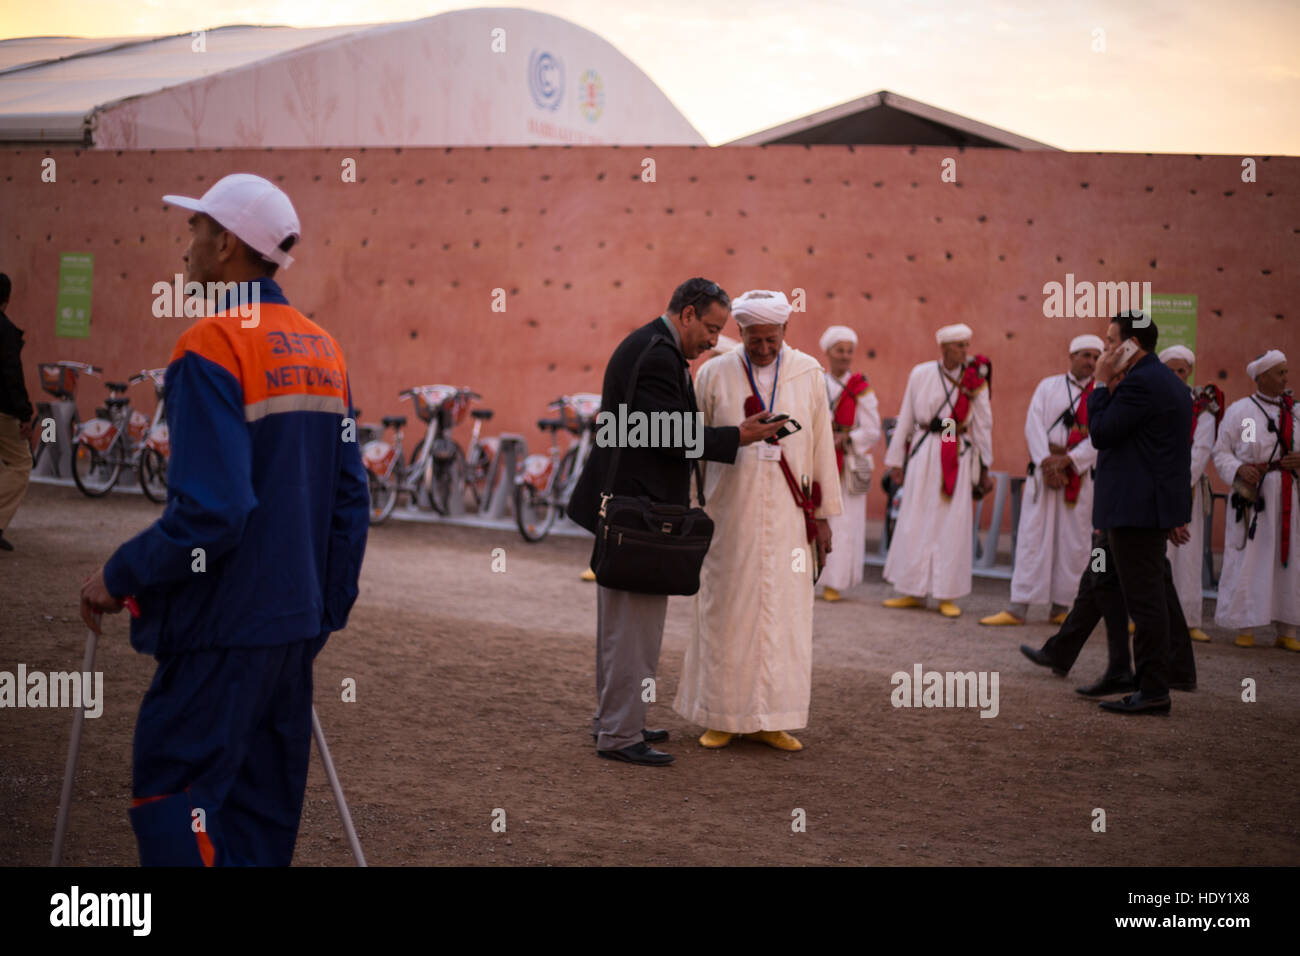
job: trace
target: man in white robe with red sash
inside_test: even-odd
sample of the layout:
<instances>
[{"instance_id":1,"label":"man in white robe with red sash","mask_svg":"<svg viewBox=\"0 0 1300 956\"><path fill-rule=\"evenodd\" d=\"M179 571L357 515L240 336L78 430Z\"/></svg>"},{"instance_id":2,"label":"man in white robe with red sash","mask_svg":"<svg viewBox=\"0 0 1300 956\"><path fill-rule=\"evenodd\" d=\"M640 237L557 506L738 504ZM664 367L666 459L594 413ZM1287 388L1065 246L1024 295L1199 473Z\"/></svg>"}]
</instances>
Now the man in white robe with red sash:
<instances>
[{"instance_id":1,"label":"man in white robe with red sash","mask_svg":"<svg viewBox=\"0 0 1300 956\"><path fill-rule=\"evenodd\" d=\"M1224 413L1225 403L1222 391L1213 382L1193 389L1193 423L1191 437L1191 479L1193 488L1192 509L1187 542L1179 546L1171 541L1167 547L1167 557L1170 562L1175 586L1192 640L1207 642L1209 638L1201 628L1203 621L1203 571L1205 519L1212 495L1207 468L1217 436L1218 424ZM1162 350L1158 358L1185 382L1190 379L1195 365L1195 354L1185 346L1175 345Z\"/></svg>"},{"instance_id":2,"label":"man in white robe with red sash","mask_svg":"<svg viewBox=\"0 0 1300 956\"><path fill-rule=\"evenodd\" d=\"M835 546L821 574L822 597L829 602L841 600L840 592L862 582L866 541L867 490L852 493L851 486L869 484L872 467L871 450L882 434L878 400L865 375L851 371L854 350L858 342L857 333L845 326L832 326L825 331L818 344L827 357L826 385L831 411L843 513L830 519L831 533Z\"/></svg>"},{"instance_id":3,"label":"man in white robe with red sash","mask_svg":"<svg viewBox=\"0 0 1300 956\"><path fill-rule=\"evenodd\" d=\"M1042 379L1035 390L1026 416L1025 435L1030 457L1021 502L1009 604L1004 611L981 619L982 626L1024 625L1030 605L1050 604L1050 623L1062 625L1074 600L1079 581L1091 554L1093 482L1090 475L1098 455L1087 435L1087 400L1094 386L1093 371L1105 344L1099 336L1088 334L1076 336L1069 344L1069 371Z\"/></svg>"},{"instance_id":4,"label":"man in white robe with red sash","mask_svg":"<svg viewBox=\"0 0 1300 956\"><path fill-rule=\"evenodd\" d=\"M1300 652L1297 630L1300 623L1300 433L1294 400L1286 391L1288 372L1286 355L1273 349L1249 364L1247 370L1257 387L1255 394L1234 403L1225 411L1214 449L1214 463L1221 478L1233 486L1227 520L1223 566L1219 582L1215 621L1218 626L1239 631L1234 642L1241 647L1254 647L1254 630L1275 623L1277 631L1275 646Z\"/></svg>"},{"instance_id":5,"label":"man in white robe with red sash","mask_svg":"<svg viewBox=\"0 0 1300 956\"><path fill-rule=\"evenodd\" d=\"M732 300L732 311L741 329L742 346L708 361L696 373L696 392L705 427L740 422L761 411L788 415L802 427L775 444L762 441L741 447L733 464L706 463L704 486L707 512L716 524L713 542L701 570L701 586L695 600L695 625L687 648L674 704L676 713L707 729L699 741L706 748L726 747L738 733L783 751L799 751L803 745L789 732L806 726L810 701L814 583L818 565L833 547L828 519L842 511L828 401L822 368L816 359L784 344L785 325L791 310L784 293L756 289Z\"/></svg>"},{"instance_id":6,"label":"man in white robe with red sash","mask_svg":"<svg viewBox=\"0 0 1300 956\"><path fill-rule=\"evenodd\" d=\"M993 486L987 470L992 463L992 414L989 396L990 361L980 354L967 361L973 331L965 323L940 328L936 334L941 359L916 365L910 373L897 422L885 459L895 486L904 485L901 507L883 574L900 594L883 602L889 608L924 608L927 594L937 598L939 613L953 619L962 613L954 601L970 592L973 542L973 495L986 493Z\"/></svg>"}]
</instances>

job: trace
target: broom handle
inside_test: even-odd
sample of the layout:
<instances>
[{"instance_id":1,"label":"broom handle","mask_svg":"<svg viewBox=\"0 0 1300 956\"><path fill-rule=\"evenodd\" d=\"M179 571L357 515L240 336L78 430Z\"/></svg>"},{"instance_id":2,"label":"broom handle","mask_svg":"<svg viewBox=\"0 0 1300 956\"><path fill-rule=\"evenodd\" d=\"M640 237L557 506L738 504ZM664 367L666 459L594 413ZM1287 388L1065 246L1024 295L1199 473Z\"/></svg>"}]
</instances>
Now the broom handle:
<instances>
[{"instance_id":1,"label":"broom handle","mask_svg":"<svg viewBox=\"0 0 1300 956\"><path fill-rule=\"evenodd\" d=\"M367 866L329 751L314 705L312 711L312 729L322 760L340 815L345 832L357 866L363 867Z\"/></svg>"},{"instance_id":2,"label":"broom handle","mask_svg":"<svg viewBox=\"0 0 1300 956\"><path fill-rule=\"evenodd\" d=\"M84 698L81 706L74 712L73 727L65 769L51 859L51 866L60 866L62 857L74 780L79 753L81 735L85 717ZM92 673L95 659L97 636L93 630L88 629L82 669L82 674Z\"/></svg>"}]
</instances>

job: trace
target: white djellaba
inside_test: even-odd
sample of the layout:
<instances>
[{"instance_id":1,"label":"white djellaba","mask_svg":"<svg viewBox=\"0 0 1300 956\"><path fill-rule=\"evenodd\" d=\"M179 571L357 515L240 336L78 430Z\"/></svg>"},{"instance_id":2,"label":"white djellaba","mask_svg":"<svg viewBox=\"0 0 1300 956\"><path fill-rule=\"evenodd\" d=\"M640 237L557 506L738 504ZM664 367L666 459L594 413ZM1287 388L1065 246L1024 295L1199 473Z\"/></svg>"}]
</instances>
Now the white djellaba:
<instances>
[{"instance_id":1,"label":"white djellaba","mask_svg":"<svg viewBox=\"0 0 1300 956\"><path fill-rule=\"evenodd\" d=\"M814 594L813 567L803 513L796 505L777 461L761 458L764 442L741 447L733 465L706 462L704 487L708 513L715 523L714 541L701 570L701 588L695 599L695 616L673 709L691 722L722 733L795 730L807 726L811 685L812 627ZM816 359L785 344L781 351L773 408L796 419L803 428L779 442L797 482L804 476L820 484L822 498L814 516L825 519L841 513L841 498L823 371ZM745 419L745 401L751 394L743 345L707 361L696 374L696 393L706 426L734 425ZM763 369L754 369L760 392L768 403L776 362Z\"/></svg>"}]
</instances>

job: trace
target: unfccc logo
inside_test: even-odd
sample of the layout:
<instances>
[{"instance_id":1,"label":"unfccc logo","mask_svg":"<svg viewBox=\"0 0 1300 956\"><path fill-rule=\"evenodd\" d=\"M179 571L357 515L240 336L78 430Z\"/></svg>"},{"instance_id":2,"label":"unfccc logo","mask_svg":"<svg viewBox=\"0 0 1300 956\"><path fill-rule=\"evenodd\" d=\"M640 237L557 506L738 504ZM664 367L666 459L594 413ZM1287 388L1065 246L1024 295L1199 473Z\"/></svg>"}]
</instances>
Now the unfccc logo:
<instances>
[{"instance_id":1,"label":"unfccc logo","mask_svg":"<svg viewBox=\"0 0 1300 956\"><path fill-rule=\"evenodd\" d=\"M562 61L545 51L533 50L530 55L528 76L530 92L535 103L540 108L555 111L559 106L564 92L564 70Z\"/></svg>"},{"instance_id":2,"label":"unfccc logo","mask_svg":"<svg viewBox=\"0 0 1300 956\"><path fill-rule=\"evenodd\" d=\"M584 117L591 122L597 121L603 110L605 98L602 81L598 73L593 69L587 69L582 75L578 84L579 106Z\"/></svg>"}]
</instances>

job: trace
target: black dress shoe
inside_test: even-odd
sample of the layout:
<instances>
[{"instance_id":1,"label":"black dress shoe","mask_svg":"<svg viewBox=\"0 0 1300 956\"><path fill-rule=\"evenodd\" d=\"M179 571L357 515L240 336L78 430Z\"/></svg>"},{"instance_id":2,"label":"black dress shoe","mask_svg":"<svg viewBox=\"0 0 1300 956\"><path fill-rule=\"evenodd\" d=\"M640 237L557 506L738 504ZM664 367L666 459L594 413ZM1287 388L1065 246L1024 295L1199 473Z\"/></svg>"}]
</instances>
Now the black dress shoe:
<instances>
[{"instance_id":1,"label":"black dress shoe","mask_svg":"<svg viewBox=\"0 0 1300 956\"><path fill-rule=\"evenodd\" d=\"M643 729L643 738L646 743L651 743L664 741L669 738L669 731L662 729ZM597 739L598 734L592 733L593 740Z\"/></svg>"},{"instance_id":2,"label":"black dress shoe","mask_svg":"<svg viewBox=\"0 0 1300 956\"><path fill-rule=\"evenodd\" d=\"M1050 667L1055 675L1059 677L1063 677L1067 676L1068 671L1060 667L1042 650L1033 648L1028 645L1020 645L1020 649L1023 655L1036 664L1043 666Z\"/></svg>"},{"instance_id":3,"label":"black dress shoe","mask_svg":"<svg viewBox=\"0 0 1300 956\"><path fill-rule=\"evenodd\" d=\"M1148 697L1139 691L1128 695L1119 700L1109 701L1101 701L1099 705L1102 709L1118 713L1133 714L1149 713L1154 714L1169 714L1171 707L1170 699L1167 695L1162 697Z\"/></svg>"},{"instance_id":4,"label":"black dress shoe","mask_svg":"<svg viewBox=\"0 0 1300 956\"><path fill-rule=\"evenodd\" d=\"M1196 690L1197 685L1195 681L1175 682L1171 680L1168 684L1169 689L1185 692L1192 692Z\"/></svg>"},{"instance_id":5,"label":"black dress shoe","mask_svg":"<svg viewBox=\"0 0 1300 956\"><path fill-rule=\"evenodd\" d=\"M650 765L664 765L671 764L675 759L673 755L651 748L645 742L640 742L621 749L611 750L597 750L597 756L607 759L619 760L631 763Z\"/></svg>"},{"instance_id":6,"label":"black dress shoe","mask_svg":"<svg viewBox=\"0 0 1300 956\"><path fill-rule=\"evenodd\" d=\"M1097 697L1120 693L1128 693L1136 690L1136 686L1132 677L1106 675L1092 685L1076 688L1076 692L1084 696Z\"/></svg>"}]
</instances>

